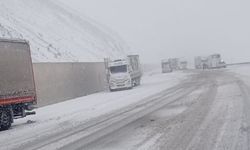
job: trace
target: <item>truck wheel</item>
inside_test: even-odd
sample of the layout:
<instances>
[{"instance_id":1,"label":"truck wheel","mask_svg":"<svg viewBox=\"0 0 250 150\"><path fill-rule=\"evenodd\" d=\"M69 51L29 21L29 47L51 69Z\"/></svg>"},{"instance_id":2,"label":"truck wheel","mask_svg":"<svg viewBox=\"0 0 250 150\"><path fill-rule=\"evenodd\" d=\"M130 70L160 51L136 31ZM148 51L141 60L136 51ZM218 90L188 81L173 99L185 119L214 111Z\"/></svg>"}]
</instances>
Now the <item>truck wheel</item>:
<instances>
[{"instance_id":1,"label":"truck wheel","mask_svg":"<svg viewBox=\"0 0 250 150\"><path fill-rule=\"evenodd\" d=\"M12 118L11 114L9 110L4 109L4 110L1 111L0 118L0 129L1 131L6 130L8 130L11 126L11 122Z\"/></svg>"}]
</instances>

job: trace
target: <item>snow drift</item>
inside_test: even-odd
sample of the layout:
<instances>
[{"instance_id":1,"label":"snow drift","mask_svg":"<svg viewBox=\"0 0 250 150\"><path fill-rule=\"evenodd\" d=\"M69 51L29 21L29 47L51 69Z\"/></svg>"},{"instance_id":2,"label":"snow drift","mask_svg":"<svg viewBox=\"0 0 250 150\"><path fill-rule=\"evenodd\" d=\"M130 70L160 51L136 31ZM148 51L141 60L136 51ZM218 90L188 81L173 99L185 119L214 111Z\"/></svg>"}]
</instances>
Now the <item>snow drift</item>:
<instances>
[{"instance_id":1,"label":"snow drift","mask_svg":"<svg viewBox=\"0 0 250 150\"><path fill-rule=\"evenodd\" d=\"M128 47L122 39L112 31L102 25L99 24L85 16L67 7L61 3L55 0L0 0L0 37L7 38L20 38L29 40L31 45L33 60L37 62L58 62L97 61L101 61L105 57L123 57L128 49Z\"/></svg>"}]
</instances>

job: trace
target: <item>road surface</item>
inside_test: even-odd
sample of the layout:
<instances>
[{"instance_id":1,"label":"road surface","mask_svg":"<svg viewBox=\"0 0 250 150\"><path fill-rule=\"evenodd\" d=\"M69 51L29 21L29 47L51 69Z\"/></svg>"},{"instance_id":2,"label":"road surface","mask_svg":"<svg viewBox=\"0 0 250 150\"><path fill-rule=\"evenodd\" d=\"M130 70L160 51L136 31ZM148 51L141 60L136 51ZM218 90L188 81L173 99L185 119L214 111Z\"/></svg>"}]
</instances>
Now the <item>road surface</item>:
<instances>
[{"instance_id":1,"label":"road surface","mask_svg":"<svg viewBox=\"0 0 250 150\"><path fill-rule=\"evenodd\" d=\"M69 129L73 122L65 121L56 127L61 130L52 131L51 129L38 131L32 130L34 133L29 136L27 134L29 130L24 127L15 129L1 133L0 141L2 149L24 150L52 150L56 149L65 150L135 150L139 149L144 150L164 150L168 149L173 150L226 150L246 150L250 149L250 97L249 76L244 76L231 71L230 69L223 69L219 70L197 71L189 71L190 75L180 83L150 96L146 96L141 100L107 113L75 125ZM145 95L144 88L140 94Z\"/></svg>"},{"instance_id":2,"label":"road surface","mask_svg":"<svg viewBox=\"0 0 250 150\"><path fill-rule=\"evenodd\" d=\"M193 78L188 85L190 85L183 88L188 89L191 87L200 87L187 92L184 97L181 97L172 103L165 105L161 108L127 125L122 128L103 137L85 146L77 147L79 149L108 150L115 150L119 149L130 150L135 150L139 149L144 150L159 150L214 150L250 150L250 88L239 78L234 74L225 70L215 70L213 71L208 71L200 72L197 78ZM75 144L71 146L74 148Z\"/></svg>"}]
</instances>

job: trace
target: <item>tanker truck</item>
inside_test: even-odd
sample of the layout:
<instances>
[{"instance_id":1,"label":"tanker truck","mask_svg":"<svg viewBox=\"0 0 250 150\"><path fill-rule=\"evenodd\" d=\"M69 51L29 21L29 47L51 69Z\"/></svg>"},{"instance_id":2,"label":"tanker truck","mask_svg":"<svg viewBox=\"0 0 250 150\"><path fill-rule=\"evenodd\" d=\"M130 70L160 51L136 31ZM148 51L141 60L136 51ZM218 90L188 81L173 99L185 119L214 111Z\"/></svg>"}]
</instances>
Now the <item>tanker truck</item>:
<instances>
[{"instance_id":1,"label":"tanker truck","mask_svg":"<svg viewBox=\"0 0 250 150\"><path fill-rule=\"evenodd\" d=\"M33 69L31 56L29 43L24 40L4 39L0 39L0 130L6 130L10 128L15 118L16 119L25 117L29 115L34 115L36 112L32 111L35 107L37 100L35 84L34 79Z\"/></svg>"}]
</instances>

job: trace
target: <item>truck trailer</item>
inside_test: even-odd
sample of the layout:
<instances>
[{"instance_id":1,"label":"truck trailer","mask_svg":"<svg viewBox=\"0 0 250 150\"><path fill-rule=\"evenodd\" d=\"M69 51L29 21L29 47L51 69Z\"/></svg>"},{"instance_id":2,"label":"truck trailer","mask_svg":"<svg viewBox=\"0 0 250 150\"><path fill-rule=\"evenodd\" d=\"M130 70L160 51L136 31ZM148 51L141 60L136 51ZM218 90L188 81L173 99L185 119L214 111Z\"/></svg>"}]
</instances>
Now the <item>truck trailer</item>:
<instances>
[{"instance_id":1,"label":"truck trailer","mask_svg":"<svg viewBox=\"0 0 250 150\"><path fill-rule=\"evenodd\" d=\"M0 130L6 130L10 128L15 118L16 119L25 117L28 115L34 115L35 113L33 110L37 102L36 90L35 85L33 69L32 61L31 56L30 47L28 42L24 40L0 39Z\"/></svg>"},{"instance_id":2,"label":"truck trailer","mask_svg":"<svg viewBox=\"0 0 250 150\"><path fill-rule=\"evenodd\" d=\"M199 57L195 57L195 68L198 69L208 69L208 65L209 67L208 63L209 65L208 58L209 57L205 57L197 56Z\"/></svg>"},{"instance_id":3,"label":"truck trailer","mask_svg":"<svg viewBox=\"0 0 250 150\"><path fill-rule=\"evenodd\" d=\"M161 64L162 68L162 73L168 73L173 72L173 68L172 70L169 60L162 60Z\"/></svg>"},{"instance_id":4,"label":"truck trailer","mask_svg":"<svg viewBox=\"0 0 250 150\"><path fill-rule=\"evenodd\" d=\"M125 59L120 59L112 61L108 59L105 59L106 64L108 64L104 66L107 66L107 75L109 86L110 91L118 90L123 89L131 89L135 86L136 86L140 85L141 81L142 74L142 70L141 65L139 59L139 55L130 55Z\"/></svg>"},{"instance_id":5,"label":"truck trailer","mask_svg":"<svg viewBox=\"0 0 250 150\"><path fill-rule=\"evenodd\" d=\"M172 70L179 70L180 69L179 66L179 60L180 62L179 58L170 58L169 60L170 66Z\"/></svg>"}]
</instances>

